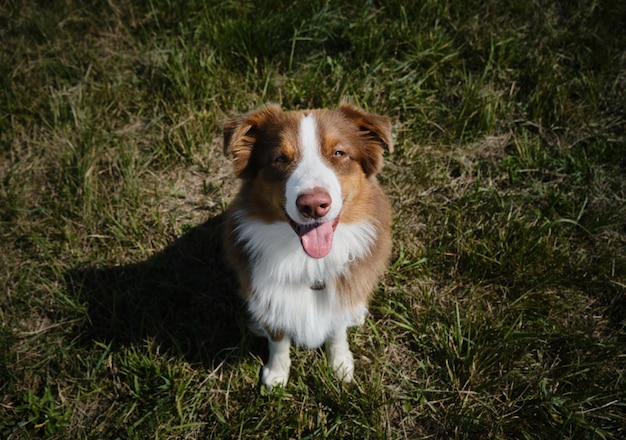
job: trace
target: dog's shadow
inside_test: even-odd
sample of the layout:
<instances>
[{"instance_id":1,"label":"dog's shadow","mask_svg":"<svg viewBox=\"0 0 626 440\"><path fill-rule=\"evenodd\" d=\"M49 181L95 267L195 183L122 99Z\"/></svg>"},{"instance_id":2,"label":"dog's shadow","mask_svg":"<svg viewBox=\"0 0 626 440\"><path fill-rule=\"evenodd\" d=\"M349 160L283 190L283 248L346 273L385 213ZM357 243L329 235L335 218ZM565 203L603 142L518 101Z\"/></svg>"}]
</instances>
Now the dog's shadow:
<instances>
[{"instance_id":1,"label":"dog's shadow","mask_svg":"<svg viewBox=\"0 0 626 440\"><path fill-rule=\"evenodd\" d=\"M145 261L129 265L105 268L83 268L71 270L67 276L68 287L75 297L87 305L89 318L81 332L81 338L89 344L94 341L119 346L153 339L161 349L184 357L190 362L210 366L227 359L238 359L244 350L252 349L250 338L245 338L245 320L241 301L236 294L237 285L232 272L226 267L221 242L223 215L219 215L188 231L165 249Z\"/></svg>"}]
</instances>

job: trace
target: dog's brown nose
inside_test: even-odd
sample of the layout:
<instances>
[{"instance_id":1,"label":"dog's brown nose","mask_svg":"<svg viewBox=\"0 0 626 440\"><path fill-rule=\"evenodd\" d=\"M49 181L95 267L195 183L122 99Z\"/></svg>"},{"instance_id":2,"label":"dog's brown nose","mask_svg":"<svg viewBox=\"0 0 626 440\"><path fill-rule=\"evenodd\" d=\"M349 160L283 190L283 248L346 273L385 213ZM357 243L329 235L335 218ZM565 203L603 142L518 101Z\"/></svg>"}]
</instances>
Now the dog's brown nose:
<instances>
[{"instance_id":1,"label":"dog's brown nose","mask_svg":"<svg viewBox=\"0 0 626 440\"><path fill-rule=\"evenodd\" d=\"M312 218L314 219L321 218L329 212L332 202L331 198L327 191L321 188L317 187L300 195L296 200L296 205L299 212L306 218Z\"/></svg>"}]
</instances>

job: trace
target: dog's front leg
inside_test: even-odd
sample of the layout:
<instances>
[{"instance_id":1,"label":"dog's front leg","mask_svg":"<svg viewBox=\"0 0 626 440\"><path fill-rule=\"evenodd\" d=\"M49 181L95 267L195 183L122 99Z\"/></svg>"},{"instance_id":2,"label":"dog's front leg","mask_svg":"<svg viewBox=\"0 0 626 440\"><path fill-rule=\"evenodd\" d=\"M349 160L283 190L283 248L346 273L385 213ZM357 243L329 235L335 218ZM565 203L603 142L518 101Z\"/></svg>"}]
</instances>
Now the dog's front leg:
<instances>
[{"instance_id":1,"label":"dog's front leg","mask_svg":"<svg viewBox=\"0 0 626 440\"><path fill-rule=\"evenodd\" d=\"M268 336L269 356L268 362L264 366L262 370L262 383L270 390L275 386L285 386L288 380L291 361L290 360L290 340L287 336L274 339Z\"/></svg>"},{"instance_id":2,"label":"dog's front leg","mask_svg":"<svg viewBox=\"0 0 626 440\"><path fill-rule=\"evenodd\" d=\"M326 350L333 369L337 377L345 382L351 382L354 375L354 363L353 356L350 350L347 335L347 327L342 327L334 332L332 336L326 341Z\"/></svg>"}]
</instances>

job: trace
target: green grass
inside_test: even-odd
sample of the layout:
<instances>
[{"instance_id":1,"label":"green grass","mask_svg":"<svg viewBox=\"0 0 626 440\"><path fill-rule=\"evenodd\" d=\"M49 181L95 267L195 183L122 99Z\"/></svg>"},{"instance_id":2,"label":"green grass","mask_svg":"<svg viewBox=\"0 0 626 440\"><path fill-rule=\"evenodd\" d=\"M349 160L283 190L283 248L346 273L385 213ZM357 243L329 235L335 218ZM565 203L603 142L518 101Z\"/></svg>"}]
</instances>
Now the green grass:
<instances>
[{"instance_id":1,"label":"green grass","mask_svg":"<svg viewBox=\"0 0 626 440\"><path fill-rule=\"evenodd\" d=\"M626 57L626 8L620 2L480 1L367 2L267 1L32 2L0 1L0 438L379 438L618 439L626 436ZM394 206L394 250L391 264L377 292L366 325L350 333L357 368L355 384L344 386L334 379L322 351L293 350L292 378L286 388L269 393L259 388L259 370L266 353L265 343L247 334L233 276L224 267L220 242L221 216L237 187L222 152L220 127L223 119L275 101L290 109L336 105L342 98L392 118L397 145L381 176Z\"/></svg>"}]
</instances>

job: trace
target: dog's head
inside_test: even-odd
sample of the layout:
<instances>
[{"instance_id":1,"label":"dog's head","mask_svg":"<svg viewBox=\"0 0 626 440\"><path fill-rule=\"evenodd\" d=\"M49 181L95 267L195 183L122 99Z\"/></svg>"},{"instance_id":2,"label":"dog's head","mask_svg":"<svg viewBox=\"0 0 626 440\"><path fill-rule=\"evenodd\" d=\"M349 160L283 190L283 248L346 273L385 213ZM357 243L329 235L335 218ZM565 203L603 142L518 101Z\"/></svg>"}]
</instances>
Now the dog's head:
<instances>
[{"instance_id":1,"label":"dog's head","mask_svg":"<svg viewBox=\"0 0 626 440\"><path fill-rule=\"evenodd\" d=\"M384 148L392 151L391 126L388 118L371 114L348 104L341 104L337 109L284 112L276 105L267 106L240 118L227 121L224 127L224 152L233 157L235 174L244 181L248 214L267 222L285 221L289 223L300 238L304 249L312 258L323 258L330 250L334 231L340 221L359 221L358 205L368 201L360 199L363 189L382 168Z\"/></svg>"}]
</instances>

